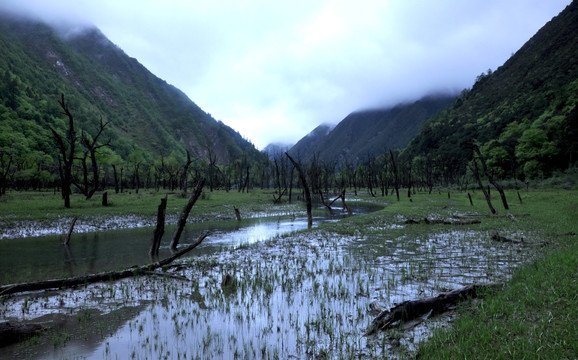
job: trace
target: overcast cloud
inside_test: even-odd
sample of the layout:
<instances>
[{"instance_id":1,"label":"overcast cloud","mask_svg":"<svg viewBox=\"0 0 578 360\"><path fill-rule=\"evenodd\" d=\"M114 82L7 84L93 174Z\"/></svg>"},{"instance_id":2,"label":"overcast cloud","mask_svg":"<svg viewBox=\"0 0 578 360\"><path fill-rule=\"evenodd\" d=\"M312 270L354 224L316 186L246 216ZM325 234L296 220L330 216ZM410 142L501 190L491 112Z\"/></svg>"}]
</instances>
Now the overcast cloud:
<instances>
[{"instance_id":1,"label":"overcast cloud","mask_svg":"<svg viewBox=\"0 0 578 360\"><path fill-rule=\"evenodd\" d=\"M261 149L271 142L295 142L321 123L337 123L352 111L412 100L436 91L458 91L471 87L477 75L501 65L550 19L564 9L571 0L381 0L369 1L295 0L290 2L266 0L203 1L169 0L1 0L0 8L15 9L40 16L46 20L92 23L130 56L136 58L153 73L182 90L205 111L232 127Z\"/></svg>"}]
</instances>

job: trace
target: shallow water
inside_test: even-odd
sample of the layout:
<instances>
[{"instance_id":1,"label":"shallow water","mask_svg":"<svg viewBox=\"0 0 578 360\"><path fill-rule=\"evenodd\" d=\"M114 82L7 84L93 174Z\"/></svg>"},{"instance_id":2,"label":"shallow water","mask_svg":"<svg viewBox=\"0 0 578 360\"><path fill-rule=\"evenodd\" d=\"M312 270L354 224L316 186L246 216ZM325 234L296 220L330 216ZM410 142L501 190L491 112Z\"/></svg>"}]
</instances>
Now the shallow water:
<instances>
[{"instance_id":1,"label":"shallow water","mask_svg":"<svg viewBox=\"0 0 578 360\"><path fill-rule=\"evenodd\" d=\"M122 317L114 329L87 340L72 340L55 347L50 342L37 350L37 358L136 358L252 358L370 358L395 356L401 352L415 350L416 343L426 338L432 327L445 326L446 317L430 320L405 333L380 333L370 336L362 335L374 316L369 310L372 303L388 308L401 301L429 296L468 284L507 280L524 255L517 247L489 243L489 234L474 230L435 232L425 235L398 235L404 226L383 220L365 235L343 235L321 230L298 234L285 233L271 238L263 237L259 225L232 241L207 243L204 251L181 261L180 265L167 271L178 278L145 277L92 285L82 290L70 290L27 297L12 298L2 305L0 315L6 318L33 319L40 315L59 313L72 314L76 327L80 322L79 309L95 308L107 315L124 308L140 309ZM292 219L279 222L278 229L292 228ZM234 280L232 285L220 285L226 273ZM8 358L16 356L13 347L0 352Z\"/></svg>"}]
</instances>

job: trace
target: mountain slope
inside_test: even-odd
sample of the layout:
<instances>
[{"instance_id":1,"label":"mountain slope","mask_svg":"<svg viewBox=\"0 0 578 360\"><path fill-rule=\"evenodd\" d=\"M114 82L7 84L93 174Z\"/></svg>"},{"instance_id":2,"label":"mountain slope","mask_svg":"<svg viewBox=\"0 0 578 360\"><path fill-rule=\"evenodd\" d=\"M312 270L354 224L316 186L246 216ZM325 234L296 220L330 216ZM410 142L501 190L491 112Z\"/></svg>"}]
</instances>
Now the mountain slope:
<instances>
[{"instance_id":1,"label":"mountain slope","mask_svg":"<svg viewBox=\"0 0 578 360\"><path fill-rule=\"evenodd\" d=\"M0 13L0 76L4 77L0 89L0 124L2 132L0 139L0 148L10 148L15 139L24 139L25 145L19 155L31 152L42 152L51 153L51 137L48 128L49 124L63 130L64 124L57 101L63 93L80 128L94 134L102 115L103 121L111 121L106 131L106 137L111 139L113 153L126 160L136 152L150 160L173 153L179 159L184 159L186 149L199 159L215 156L220 163L226 163L243 156L258 160L263 157L254 146L229 127L215 120L190 100L184 93L152 74L134 58L130 58L120 49L112 43L96 28L87 28L81 32L65 36L45 24Z\"/></svg>"},{"instance_id":2,"label":"mountain slope","mask_svg":"<svg viewBox=\"0 0 578 360\"><path fill-rule=\"evenodd\" d=\"M421 130L405 151L405 156L412 157L421 156L444 166L446 172L458 176L466 172L466 164L472 157L472 140L477 141L494 172L499 176L512 176L517 173L529 178L551 174L554 170L568 168L576 159L578 149L577 145L578 53L578 4L574 1L562 12L551 20L502 66L495 71L480 75L470 91L466 91L444 112L426 122Z\"/></svg>"},{"instance_id":3,"label":"mountain slope","mask_svg":"<svg viewBox=\"0 0 578 360\"><path fill-rule=\"evenodd\" d=\"M444 95L427 97L409 104L401 104L392 108L355 112L349 115L323 137L306 137L296 144L290 151L294 154L300 154L306 159L310 159L314 154L323 162L336 162L339 167L348 162L354 164L366 160L368 156L376 156L391 148L403 148L418 132L422 123L428 118L451 103L456 98Z\"/></svg>"},{"instance_id":4,"label":"mountain slope","mask_svg":"<svg viewBox=\"0 0 578 360\"><path fill-rule=\"evenodd\" d=\"M314 129L289 149L290 153L296 156L296 158L300 159L304 158L308 159L312 156L314 149L316 149L317 144L324 142L329 134L335 127L335 126L328 124L321 124Z\"/></svg>"}]
</instances>

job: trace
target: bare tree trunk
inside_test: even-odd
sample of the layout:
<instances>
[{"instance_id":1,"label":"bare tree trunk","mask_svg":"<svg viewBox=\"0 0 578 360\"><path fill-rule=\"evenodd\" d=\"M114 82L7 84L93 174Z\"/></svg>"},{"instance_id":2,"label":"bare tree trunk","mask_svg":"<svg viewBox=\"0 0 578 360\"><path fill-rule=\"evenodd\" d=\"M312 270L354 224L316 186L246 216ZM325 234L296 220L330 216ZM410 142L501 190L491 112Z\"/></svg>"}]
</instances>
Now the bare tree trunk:
<instances>
[{"instance_id":1,"label":"bare tree trunk","mask_svg":"<svg viewBox=\"0 0 578 360\"><path fill-rule=\"evenodd\" d=\"M324 198L323 193L321 189L319 189L319 193L322 204L327 208L331 215L332 217L334 214L334 212L330 205L326 203Z\"/></svg>"},{"instance_id":2,"label":"bare tree trunk","mask_svg":"<svg viewBox=\"0 0 578 360\"><path fill-rule=\"evenodd\" d=\"M500 183L495 180L491 171L487 168L485 160L481 153L481 151L477 143L474 140L474 150L478 156L481 162L483 170L489 181L498 191L500 195L504 207L507 211L509 208L506 198L504 190Z\"/></svg>"},{"instance_id":3,"label":"bare tree trunk","mask_svg":"<svg viewBox=\"0 0 578 360\"><path fill-rule=\"evenodd\" d=\"M192 162L190 154L188 150L186 150L187 158L187 159L186 163L183 169L182 182L182 190L183 198L187 191L188 169L192 163Z\"/></svg>"},{"instance_id":4,"label":"bare tree trunk","mask_svg":"<svg viewBox=\"0 0 578 360\"><path fill-rule=\"evenodd\" d=\"M196 186L192 194L184 208L182 212L178 221L177 227L173 235L170 247L172 251L176 251L180 237L184 228L186 221L191 210L197 200L201 194L205 181L206 180L202 179L198 181Z\"/></svg>"},{"instance_id":5,"label":"bare tree trunk","mask_svg":"<svg viewBox=\"0 0 578 360\"><path fill-rule=\"evenodd\" d=\"M112 164L114 178L115 186L115 193L118 194L119 192L119 185L118 176L117 172L116 165Z\"/></svg>"},{"instance_id":6,"label":"bare tree trunk","mask_svg":"<svg viewBox=\"0 0 578 360\"><path fill-rule=\"evenodd\" d=\"M65 208L70 208L70 200L72 180L72 167L74 159L76 142L77 140L76 133L74 127L74 120L72 115L69 110L68 105L65 101L64 94L61 94L61 98L59 104L69 120L69 125L66 137L64 137L51 127L49 127L57 144L60 153L59 160L59 168L62 182L61 189Z\"/></svg>"},{"instance_id":7,"label":"bare tree trunk","mask_svg":"<svg viewBox=\"0 0 578 360\"><path fill-rule=\"evenodd\" d=\"M394 173L394 185L396 193L397 200L400 201L399 188L399 173L397 164L392 150L390 150L390 154L392 165L392 169Z\"/></svg>"},{"instance_id":8,"label":"bare tree trunk","mask_svg":"<svg viewBox=\"0 0 578 360\"><path fill-rule=\"evenodd\" d=\"M286 155L292 163L297 170L304 189L306 201L308 221L308 227L311 228L312 226L312 203L310 191L305 175L302 169L300 164L297 162L286 152Z\"/></svg>"},{"instance_id":9,"label":"bare tree trunk","mask_svg":"<svg viewBox=\"0 0 578 360\"><path fill-rule=\"evenodd\" d=\"M469 166L472 171L477 181L479 186L485 197L489 207L492 214L496 214L496 211L491 202L491 199L489 194L483 185L480 177L477 164L477 161L474 157L473 162L473 166Z\"/></svg>"},{"instance_id":10,"label":"bare tree trunk","mask_svg":"<svg viewBox=\"0 0 578 360\"><path fill-rule=\"evenodd\" d=\"M64 245L69 245L70 240L75 224L77 220L77 219L76 215L73 219L69 228L69 230L66 237L65 238Z\"/></svg>"},{"instance_id":11,"label":"bare tree trunk","mask_svg":"<svg viewBox=\"0 0 578 360\"><path fill-rule=\"evenodd\" d=\"M165 224L165 220L167 201L166 195L165 198L161 198L161 202L158 207L157 216L157 222L155 230L153 236L151 247L148 254L152 257L158 256L161 240L164 233Z\"/></svg>"}]
</instances>

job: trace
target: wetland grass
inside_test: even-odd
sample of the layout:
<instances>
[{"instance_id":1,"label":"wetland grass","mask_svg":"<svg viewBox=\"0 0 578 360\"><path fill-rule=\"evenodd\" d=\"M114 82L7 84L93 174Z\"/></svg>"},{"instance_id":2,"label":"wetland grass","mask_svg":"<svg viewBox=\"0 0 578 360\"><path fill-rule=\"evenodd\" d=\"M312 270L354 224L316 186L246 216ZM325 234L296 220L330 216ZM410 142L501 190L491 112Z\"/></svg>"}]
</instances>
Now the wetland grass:
<instances>
[{"instance_id":1,"label":"wetland grass","mask_svg":"<svg viewBox=\"0 0 578 360\"><path fill-rule=\"evenodd\" d=\"M523 332L533 323L550 342L539 349L549 356L576 337L576 310L569 312L567 318L560 318L559 308L576 306L576 281L568 289L561 286L576 274L576 239L571 236L548 236L554 233L576 232L576 191L540 192L524 193L524 205L511 206L513 215L530 214L515 221L504 216L484 217L488 210L482 206L481 194L473 193L476 206L472 207L465 193L446 195L417 194L412 196L412 202L365 198L388 205L381 211L322 225L315 229L282 235L269 240L183 259L171 273L187 280L147 277L90 286L85 289L63 291L49 300L31 297L3 299L1 311L7 317L18 317L23 308L28 316L44 306L55 311L94 308L120 309L139 306L140 310L92 343L90 351L76 353L65 344L58 344L60 357L113 358L260 358L273 359L295 358L366 359L415 356L419 346L425 358L443 358L449 355L440 348L444 341L453 341L452 346L470 346L478 331L479 322L491 317L495 326L505 326L506 333L521 339L517 347L526 348ZM362 336L373 317L369 312L371 302L387 309L400 302L432 295L475 282L510 281L511 295L522 294L525 302L517 313L501 312L509 309L490 303L508 294L508 290L475 304L465 304L460 307L458 323L470 319L470 339L461 339L459 330L434 330L448 327L448 317L433 319L407 332L391 332ZM481 224L458 226L439 224L402 224L406 218L448 218L457 215L483 216ZM552 244L546 249L493 243L489 233L496 229L509 236L519 236L532 241L542 239ZM546 268L549 277L536 279L534 283L524 277ZM98 323L106 318L82 312L77 318ZM245 209L272 211L266 204L252 204L246 200ZM231 287L220 286L225 273L236 279ZM545 301L538 294L551 288L551 294ZM421 344L433 330L434 340ZM477 357L475 352L459 352L467 357ZM508 349L502 348L499 357L508 357ZM206 203L207 208L222 208L222 205ZM547 260L560 252L567 257ZM544 216L542 212L558 208L557 212ZM300 209L298 205L281 211L289 212ZM512 322L501 320L514 313ZM523 262L526 270L514 271ZM491 339L494 335L491 327L486 334ZM210 193L210 202L220 195ZM525 354L516 348L511 354ZM488 307L497 309L487 316ZM561 284L553 284L553 276Z\"/></svg>"}]
</instances>

